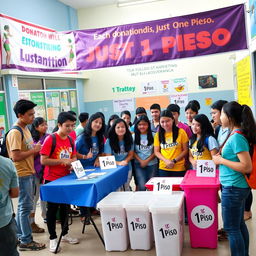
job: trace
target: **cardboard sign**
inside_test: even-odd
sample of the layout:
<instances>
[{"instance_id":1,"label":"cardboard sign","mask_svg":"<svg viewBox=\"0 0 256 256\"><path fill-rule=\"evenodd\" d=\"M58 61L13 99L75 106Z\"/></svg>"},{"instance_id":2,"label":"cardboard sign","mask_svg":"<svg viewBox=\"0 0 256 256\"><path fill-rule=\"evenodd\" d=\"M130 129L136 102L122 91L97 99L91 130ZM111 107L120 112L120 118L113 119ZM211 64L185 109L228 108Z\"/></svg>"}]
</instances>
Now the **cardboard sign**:
<instances>
[{"instance_id":1,"label":"cardboard sign","mask_svg":"<svg viewBox=\"0 0 256 256\"><path fill-rule=\"evenodd\" d=\"M116 168L116 161L114 156L107 156L103 157L99 157L100 166L101 170L111 169Z\"/></svg>"},{"instance_id":2,"label":"cardboard sign","mask_svg":"<svg viewBox=\"0 0 256 256\"><path fill-rule=\"evenodd\" d=\"M72 162L71 164L77 177L77 178L81 178L81 177L85 176L85 172L81 163L78 159L77 161Z\"/></svg>"},{"instance_id":3,"label":"cardboard sign","mask_svg":"<svg viewBox=\"0 0 256 256\"><path fill-rule=\"evenodd\" d=\"M211 160L197 160L196 176L199 177L216 177L216 167L215 163Z\"/></svg>"},{"instance_id":4,"label":"cardboard sign","mask_svg":"<svg viewBox=\"0 0 256 256\"><path fill-rule=\"evenodd\" d=\"M164 178L156 178L154 179L154 183L153 192L156 193L161 193L165 194L167 193L172 194L172 187L173 183L172 180L162 177Z\"/></svg>"}]
</instances>

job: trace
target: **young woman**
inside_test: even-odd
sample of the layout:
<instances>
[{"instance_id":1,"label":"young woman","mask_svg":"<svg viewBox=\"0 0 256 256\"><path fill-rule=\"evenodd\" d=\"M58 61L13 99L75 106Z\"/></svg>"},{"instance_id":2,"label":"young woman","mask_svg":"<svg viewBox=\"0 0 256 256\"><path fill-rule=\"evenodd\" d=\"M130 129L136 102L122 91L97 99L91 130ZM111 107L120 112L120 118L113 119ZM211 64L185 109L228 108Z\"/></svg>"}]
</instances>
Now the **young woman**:
<instances>
[{"instance_id":1,"label":"young woman","mask_svg":"<svg viewBox=\"0 0 256 256\"><path fill-rule=\"evenodd\" d=\"M40 161L40 153L36 154L34 158L35 178L35 192L33 210L32 210L30 215L32 232L35 233L43 233L44 229L39 227L35 222L35 217L36 207L39 197L40 190L40 186L42 183L43 179L43 175L44 165L43 167ZM40 142L42 146L44 141L47 136L48 136L47 131L48 127L47 123L45 119L41 117L38 117L34 119L34 120L31 127L31 134L35 145L39 142ZM42 218L46 221L46 202L42 201L40 201L41 211Z\"/></svg>"},{"instance_id":2,"label":"young woman","mask_svg":"<svg viewBox=\"0 0 256 256\"><path fill-rule=\"evenodd\" d=\"M185 174L185 158L188 153L188 137L186 133L183 129L177 127L173 116L171 110L165 110L161 112L160 119L160 123L159 132L157 132L154 138L154 152L157 158L160 160L159 165L159 171L158 175L161 177L175 176L176 177L183 177Z\"/></svg>"},{"instance_id":3,"label":"young woman","mask_svg":"<svg viewBox=\"0 0 256 256\"><path fill-rule=\"evenodd\" d=\"M256 128L255 122L250 108L246 105L241 106L238 102L232 101L223 106L220 117L222 125L229 128L231 132L222 149L221 155L219 154L213 156L213 159L216 164L220 165L220 181L222 185L222 198L221 202L222 206L222 215L225 231L227 232L232 256L249 256L249 234L243 217L244 213L245 201L250 192L250 189L245 179L245 175L250 173L252 169L251 157L249 152L250 146L256 143L256 136L255 132Z\"/></svg>"},{"instance_id":4,"label":"young woman","mask_svg":"<svg viewBox=\"0 0 256 256\"><path fill-rule=\"evenodd\" d=\"M115 114L114 114L110 116L108 121L105 133L105 138L109 137L108 136L108 132L110 128L113 124L115 120L119 118L119 116Z\"/></svg>"},{"instance_id":5,"label":"young woman","mask_svg":"<svg viewBox=\"0 0 256 256\"><path fill-rule=\"evenodd\" d=\"M193 134L192 137L189 142L189 160L194 169L196 168L197 160L211 160L213 155L217 154L219 149L218 144L218 143L214 137L214 132L210 122L207 116L203 114L199 114L194 117L192 123L192 130Z\"/></svg>"},{"instance_id":6,"label":"young woman","mask_svg":"<svg viewBox=\"0 0 256 256\"><path fill-rule=\"evenodd\" d=\"M134 144L135 170L138 188L139 191L143 191L146 190L145 183L152 177L156 174L158 166L158 162L156 156L155 158L153 143L154 141L151 129L151 125L149 120L147 116L143 115L143 116L139 117L136 123L135 122Z\"/></svg>"},{"instance_id":7,"label":"young woman","mask_svg":"<svg viewBox=\"0 0 256 256\"><path fill-rule=\"evenodd\" d=\"M131 119L131 115L130 111L126 110L125 110L121 112L120 116L126 123L129 128L132 126Z\"/></svg>"},{"instance_id":8,"label":"young woman","mask_svg":"<svg viewBox=\"0 0 256 256\"><path fill-rule=\"evenodd\" d=\"M194 101L190 101L185 108L185 116L187 120L187 124L190 128L192 131L191 127L192 125L192 121L194 117L198 114L199 108L198 110L198 106Z\"/></svg>"},{"instance_id":9,"label":"young woman","mask_svg":"<svg viewBox=\"0 0 256 256\"><path fill-rule=\"evenodd\" d=\"M104 149L104 153L107 155L114 155L116 160L117 165L121 165L124 166L129 165L129 168L128 179L124 186L125 186L125 191L129 191L131 190L129 185L132 175L131 164L130 162L133 157L133 143L132 136L126 123L124 120L119 118L120 119L115 120L114 124L112 126L109 131L109 136L105 144Z\"/></svg>"},{"instance_id":10,"label":"young woman","mask_svg":"<svg viewBox=\"0 0 256 256\"><path fill-rule=\"evenodd\" d=\"M104 149L104 137L105 127L104 120L103 116L99 113L94 113L89 119L86 125L83 133L77 138L76 143L77 157L81 162L84 168L95 166L99 166L99 156L103 153ZM86 207L80 207L81 222L85 220L86 224L90 224L89 219L89 212L90 208ZM94 211L94 208L90 209Z\"/></svg>"},{"instance_id":11,"label":"young woman","mask_svg":"<svg viewBox=\"0 0 256 256\"><path fill-rule=\"evenodd\" d=\"M143 115L147 115L147 113L144 107L139 107L137 108L135 113L136 113L133 123L133 124L130 128L130 130L133 134L134 132L134 128L135 124L139 117Z\"/></svg>"}]
</instances>

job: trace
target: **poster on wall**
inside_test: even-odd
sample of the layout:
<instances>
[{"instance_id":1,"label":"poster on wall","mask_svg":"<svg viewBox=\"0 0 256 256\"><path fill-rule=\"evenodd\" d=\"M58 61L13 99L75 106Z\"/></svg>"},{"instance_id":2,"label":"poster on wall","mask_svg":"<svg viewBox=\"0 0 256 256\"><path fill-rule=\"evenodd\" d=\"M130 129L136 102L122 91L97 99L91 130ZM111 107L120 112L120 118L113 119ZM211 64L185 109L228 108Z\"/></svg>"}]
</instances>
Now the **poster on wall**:
<instances>
[{"instance_id":1,"label":"poster on wall","mask_svg":"<svg viewBox=\"0 0 256 256\"><path fill-rule=\"evenodd\" d=\"M55 71L76 70L76 52L74 35L72 32L68 34L57 32L51 29L40 26L20 20L1 14L0 15L1 32L2 54L2 69L18 69L24 71L44 72Z\"/></svg>"},{"instance_id":2,"label":"poster on wall","mask_svg":"<svg viewBox=\"0 0 256 256\"><path fill-rule=\"evenodd\" d=\"M141 93L144 95L156 94L158 91L158 90L160 83L159 81L153 81L149 82L146 82L141 84Z\"/></svg>"},{"instance_id":3,"label":"poster on wall","mask_svg":"<svg viewBox=\"0 0 256 256\"><path fill-rule=\"evenodd\" d=\"M170 95L170 100L171 104L176 104L180 106L181 107L185 107L188 103L188 94L178 94L174 95Z\"/></svg>"},{"instance_id":4,"label":"poster on wall","mask_svg":"<svg viewBox=\"0 0 256 256\"><path fill-rule=\"evenodd\" d=\"M121 99L113 100L113 106L114 112L121 112L125 110L132 111L134 111L134 98L130 98L126 99Z\"/></svg>"},{"instance_id":5,"label":"poster on wall","mask_svg":"<svg viewBox=\"0 0 256 256\"><path fill-rule=\"evenodd\" d=\"M155 103L159 104L163 110L165 108L170 104L170 100L169 96L154 96L152 97L142 97L136 98L136 108L139 107L143 107L147 110L149 110L151 105Z\"/></svg>"},{"instance_id":6,"label":"poster on wall","mask_svg":"<svg viewBox=\"0 0 256 256\"><path fill-rule=\"evenodd\" d=\"M204 75L202 76L198 76L198 78L199 88L201 89L216 88L217 86L217 75Z\"/></svg>"},{"instance_id":7,"label":"poster on wall","mask_svg":"<svg viewBox=\"0 0 256 256\"><path fill-rule=\"evenodd\" d=\"M44 93L42 92L34 92L30 93L31 102L32 101L36 104L38 105L35 108L35 116L38 117L42 117L46 120L47 116L46 118L45 100Z\"/></svg>"},{"instance_id":8,"label":"poster on wall","mask_svg":"<svg viewBox=\"0 0 256 256\"><path fill-rule=\"evenodd\" d=\"M250 60L250 56L247 56L247 57L238 62L237 62L236 66L237 80L237 92L238 102L241 104L245 104L249 106L252 106L252 102L251 83L251 73Z\"/></svg>"},{"instance_id":9,"label":"poster on wall","mask_svg":"<svg viewBox=\"0 0 256 256\"><path fill-rule=\"evenodd\" d=\"M160 90L158 90L162 93L168 93L169 92L170 82L169 80L163 80L161 81L160 82Z\"/></svg>"},{"instance_id":10,"label":"poster on wall","mask_svg":"<svg viewBox=\"0 0 256 256\"><path fill-rule=\"evenodd\" d=\"M70 110L69 95L68 91L63 91L65 92L61 92L61 111L68 111Z\"/></svg>"},{"instance_id":11,"label":"poster on wall","mask_svg":"<svg viewBox=\"0 0 256 256\"><path fill-rule=\"evenodd\" d=\"M46 92L46 111L47 113L48 129L50 133L56 125L57 121L58 114L60 113L60 93L58 92Z\"/></svg>"},{"instance_id":12,"label":"poster on wall","mask_svg":"<svg viewBox=\"0 0 256 256\"><path fill-rule=\"evenodd\" d=\"M171 93L183 93L188 91L187 82L187 78L185 77L183 78L175 78L170 80L170 84L169 91Z\"/></svg>"},{"instance_id":13,"label":"poster on wall","mask_svg":"<svg viewBox=\"0 0 256 256\"><path fill-rule=\"evenodd\" d=\"M19 99L30 100L30 93L28 92L19 91L18 93L18 97Z\"/></svg>"},{"instance_id":14,"label":"poster on wall","mask_svg":"<svg viewBox=\"0 0 256 256\"><path fill-rule=\"evenodd\" d=\"M0 138L8 129L8 121L6 107L5 95L4 93L0 93L0 127L1 133Z\"/></svg>"}]
</instances>

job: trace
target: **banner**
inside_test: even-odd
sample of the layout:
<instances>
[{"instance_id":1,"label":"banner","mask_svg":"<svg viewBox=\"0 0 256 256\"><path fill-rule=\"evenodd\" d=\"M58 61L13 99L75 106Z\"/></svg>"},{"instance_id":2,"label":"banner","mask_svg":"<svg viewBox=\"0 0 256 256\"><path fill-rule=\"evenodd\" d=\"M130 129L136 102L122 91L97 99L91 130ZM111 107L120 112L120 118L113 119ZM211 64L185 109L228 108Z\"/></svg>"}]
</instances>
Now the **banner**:
<instances>
[{"instance_id":1,"label":"banner","mask_svg":"<svg viewBox=\"0 0 256 256\"><path fill-rule=\"evenodd\" d=\"M76 40L77 66L78 70L94 69L99 68L125 65L182 58L212 54L243 49L247 49L247 44L245 24L244 6L243 4L205 12L159 20L119 26L105 28L75 31L73 32Z\"/></svg>"},{"instance_id":2,"label":"banner","mask_svg":"<svg viewBox=\"0 0 256 256\"><path fill-rule=\"evenodd\" d=\"M34 72L76 70L76 61L75 42L73 33L66 34L57 32L53 30L22 21L5 15L0 14L1 32L1 42L2 64L2 69L16 68L20 70Z\"/></svg>"},{"instance_id":3,"label":"banner","mask_svg":"<svg viewBox=\"0 0 256 256\"><path fill-rule=\"evenodd\" d=\"M244 4L188 15L159 20L105 28L71 31L63 33L42 27L0 14L1 29L2 69L16 68L25 71L58 71L85 70L158 61L175 59L206 55L217 53L239 50L247 48L247 44L245 24Z\"/></svg>"}]
</instances>

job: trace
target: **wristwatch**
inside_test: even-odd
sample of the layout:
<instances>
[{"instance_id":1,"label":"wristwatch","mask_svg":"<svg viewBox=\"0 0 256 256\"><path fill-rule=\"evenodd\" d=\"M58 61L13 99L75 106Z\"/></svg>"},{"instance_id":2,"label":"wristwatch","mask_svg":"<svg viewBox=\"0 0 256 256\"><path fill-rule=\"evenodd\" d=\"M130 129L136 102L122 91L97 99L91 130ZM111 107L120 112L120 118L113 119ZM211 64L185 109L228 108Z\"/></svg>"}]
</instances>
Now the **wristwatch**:
<instances>
[{"instance_id":1,"label":"wristwatch","mask_svg":"<svg viewBox=\"0 0 256 256\"><path fill-rule=\"evenodd\" d=\"M174 159L172 161L174 164L178 162L176 161L178 160Z\"/></svg>"}]
</instances>

